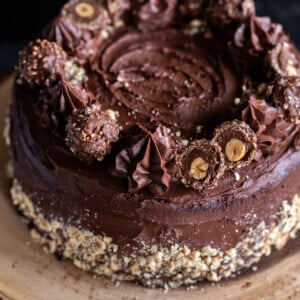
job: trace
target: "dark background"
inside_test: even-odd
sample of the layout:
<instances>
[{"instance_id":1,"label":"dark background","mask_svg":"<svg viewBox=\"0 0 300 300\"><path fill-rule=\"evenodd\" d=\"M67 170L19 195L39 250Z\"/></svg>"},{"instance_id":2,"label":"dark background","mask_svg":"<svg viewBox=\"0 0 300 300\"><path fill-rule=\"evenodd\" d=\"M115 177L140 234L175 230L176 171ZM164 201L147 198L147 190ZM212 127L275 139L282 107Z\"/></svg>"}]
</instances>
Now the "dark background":
<instances>
[{"instance_id":1,"label":"dark background","mask_svg":"<svg viewBox=\"0 0 300 300\"><path fill-rule=\"evenodd\" d=\"M18 50L24 47L28 41L34 38L39 31L59 12L60 8L66 1L66 0L15 0L1 0L0 15L0 77L12 69L17 59ZM296 29L300 28L300 0L256 0L258 15L270 15L274 21L284 24L286 32L290 34L297 45L300 49L300 31Z\"/></svg>"}]
</instances>

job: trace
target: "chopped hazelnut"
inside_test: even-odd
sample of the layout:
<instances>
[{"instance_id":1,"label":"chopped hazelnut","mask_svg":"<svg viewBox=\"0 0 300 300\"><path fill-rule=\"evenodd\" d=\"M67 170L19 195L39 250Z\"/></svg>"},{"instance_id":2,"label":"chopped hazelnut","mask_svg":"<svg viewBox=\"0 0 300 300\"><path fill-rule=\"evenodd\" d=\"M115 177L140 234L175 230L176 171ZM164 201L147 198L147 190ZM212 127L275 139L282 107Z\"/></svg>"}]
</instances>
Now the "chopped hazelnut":
<instances>
[{"instance_id":1,"label":"chopped hazelnut","mask_svg":"<svg viewBox=\"0 0 300 300\"><path fill-rule=\"evenodd\" d=\"M117 121L117 118L118 112L114 111L110 109L108 109L105 111L105 115L106 113L113 121Z\"/></svg>"},{"instance_id":2,"label":"chopped hazelnut","mask_svg":"<svg viewBox=\"0 0 300 300\"><path fill-rule=\"evenodd\" d=\"M234 103L236 106L240 105L241 101L241 99L237 97L234 99Z\"/></svg>"},{"instance_id":3,"label":"chopped hazelnut","mask_svg":"<svg viewBox=\"0 0 300 300\"><path fill-rule=\"evenodd\" d=\"M245 157L246 153L246 146L241 140L234 138L233 138L226 144L225 149L225 153L228 160L232 162L236 162L241 160Z\"/></svg>"},{"instance_id":4,"label":"chopped hazelnut","mask_svg":"<svg viewBox=\"0 0 300 300\"><path fill-rule=\"evenodd\" d=\"M207 176L207 172L209 167L209 165L205 160L200 157L198 157L194 159L191 164L190 174L193 178L197 180L201 180L205 178Z\"/></svg>"}]
</instances>

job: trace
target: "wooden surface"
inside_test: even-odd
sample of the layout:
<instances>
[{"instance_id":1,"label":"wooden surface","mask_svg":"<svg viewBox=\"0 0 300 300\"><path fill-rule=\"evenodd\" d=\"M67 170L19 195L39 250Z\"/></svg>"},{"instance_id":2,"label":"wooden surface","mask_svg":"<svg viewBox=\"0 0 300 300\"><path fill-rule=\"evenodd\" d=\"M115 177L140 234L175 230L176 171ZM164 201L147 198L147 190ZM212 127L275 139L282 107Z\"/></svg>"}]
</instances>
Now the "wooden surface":
<instances>
[{"instance_id":1,"label":"wooden surface","mask_svg":"<svg viewBox=\"0 0 300 300\"><path fill-rule=\"evenodd\" d=\"M5 177L6 152L3 139L0 140L0 162L1 166L0 173L0 298L18 300L30 299L55 300L80 300L85 299L118 300L177 299L250 299L300 299L300 239L293 241L282 251L277 253L260 264L257 271L248 271L240 277L216 284L204 283L191 290L181 289L172 290L167 293L163 291L147 289L133 284L123 283L116 285L102 278L97 278L78 269L69 263L56 260L53 256L45 254L38 245L32 242L25 224L20 220L10 202L8 191L8 183ZM0 117L1 123L0 130L3 131L3 123L10 94L12 79L8 78L0 86Z\"/></svg>"}]
</instances>

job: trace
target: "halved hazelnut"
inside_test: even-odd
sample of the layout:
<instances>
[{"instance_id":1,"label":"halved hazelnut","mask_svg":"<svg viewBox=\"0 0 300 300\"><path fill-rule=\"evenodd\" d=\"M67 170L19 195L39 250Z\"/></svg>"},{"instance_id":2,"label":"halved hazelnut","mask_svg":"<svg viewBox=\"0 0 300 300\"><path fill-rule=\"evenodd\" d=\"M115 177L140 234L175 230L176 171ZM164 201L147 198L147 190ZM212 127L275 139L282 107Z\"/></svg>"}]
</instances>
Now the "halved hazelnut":
<instances>
[{"instance_id":1,"label":"halved hazelnut","mask_svg":"<svg viewBox=\"0 0 300 300\"><path fill-rule=\"evenodd\" d=\"M215 186L219 178L223 175L224 169L224 159L222 154L221 149L217 144L212 142L204 139L193 141L186 147L182 150L182 152L176 156L177 165L179 170L178 174L181 181L184 185L188 187L192 187L198 190L202 190L207 187Z\"/></svg>"},{"instance_id":2,"label":"halved hazelnut","mask_svg":"<svg viewBox=\"0 0 300 300\"><path fill-rule=\"evenodd\" d=\"M242 160L245 156L247 152L247 151L245 143L238 139L234 138L233 138L226 144L225 149L225 153L228 160L232 162L236 162Z\"/></svg>"},{"instance_id":3,"label":"halved hazelnut","mask_svg":"<svg viewBox=\"0 0 300 300\"><path fill-rule=\"evenodd\" d=\"M95 10L93 6L89 3L85 2L81 2L77 4L74 9L78 16L82 18L90 18L95 14Z\"/></svg>"},{"instance_id":4,"label":"halved hazelnut","mask_svg":"<svg viewBox=\"0 0 300 300\"><path fill-rule=\"evenodd\" d=\"M207 176L207 172L209 167L209 164L203 159L204 158L198 157L194 159L191 164L190 173L191 177L192 177L197 180L201 180L205 178Z\"/></svg>"},{"instance_id":5,"label":"halved hazelnut","mask_svg":"<svg viewBox=\"0 0 300 300\"><path fill-rule=\"evenodd\" d=\"M239 168L248 165L254 158L256 154L257 143L257 139L256 135L247 123L237 120L233 120L224 123L215 130L213 140L215 142L222 148L222 151L225 155L225 164L230 168Z\"/></svg>"}]
</instances>

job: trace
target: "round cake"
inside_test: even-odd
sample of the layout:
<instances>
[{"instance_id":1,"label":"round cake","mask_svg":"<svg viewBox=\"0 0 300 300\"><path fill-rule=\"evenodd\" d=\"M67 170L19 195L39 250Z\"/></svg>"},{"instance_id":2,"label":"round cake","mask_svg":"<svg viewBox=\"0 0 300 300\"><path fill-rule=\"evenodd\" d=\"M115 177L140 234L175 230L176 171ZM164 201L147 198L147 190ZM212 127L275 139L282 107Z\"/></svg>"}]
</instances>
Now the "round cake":
<instances>
[{"instance_id":1,"label":"round cake","mask_svg":"<svg viewBox=\"0 0 300 300\"><path fill-rule=\"evenodd\" d=\"M281 249L290 238L295 238L300 225L300 55L281 25L273 23L268 17L257 17L253 0L146 0L142 1L132 0L72 0L63 7L59 15L45 30L39 39L30 43L20 54L6 134L9 149L12 184L11 193L14 205L28 221L33 238L39 241L46 251L71 260L78 267L115 280L138 282L149 287L174 287L194 284L203 280L216 281L239 274L241 270L252 266L275 249Z\"/></svg>"}]
</instances>

